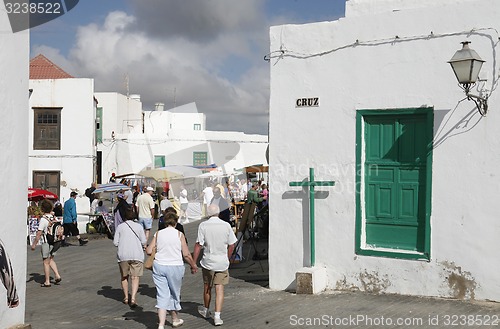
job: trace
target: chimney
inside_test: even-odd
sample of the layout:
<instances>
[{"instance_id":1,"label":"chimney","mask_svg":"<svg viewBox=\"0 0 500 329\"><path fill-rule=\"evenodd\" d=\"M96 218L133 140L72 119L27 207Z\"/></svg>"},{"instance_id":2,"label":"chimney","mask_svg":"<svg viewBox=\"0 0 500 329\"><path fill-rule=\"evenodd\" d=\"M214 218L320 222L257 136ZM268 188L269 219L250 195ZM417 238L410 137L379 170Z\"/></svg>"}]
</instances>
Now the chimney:
<instances>
[{"instance_id":1,"label":"chimney","mask_svg":"<svg viewBox=\"0 0 500 329\"><path fill-rule=\"evenodd\" d=\"M155 111L163 111L164 109L164 103L158 102L156 103L155 104Z\"/></svg>"},{"instance_id":2,"label":"chimney","mask_svg":"<svg viewBox=\"0 0 500 329\"><path fill-rule=\"evenodd\" d=\"M132 94L128 97L131 97L129 98L140 102L141 100L141 96L138 94Z\"/></svg>"}]
</instances>

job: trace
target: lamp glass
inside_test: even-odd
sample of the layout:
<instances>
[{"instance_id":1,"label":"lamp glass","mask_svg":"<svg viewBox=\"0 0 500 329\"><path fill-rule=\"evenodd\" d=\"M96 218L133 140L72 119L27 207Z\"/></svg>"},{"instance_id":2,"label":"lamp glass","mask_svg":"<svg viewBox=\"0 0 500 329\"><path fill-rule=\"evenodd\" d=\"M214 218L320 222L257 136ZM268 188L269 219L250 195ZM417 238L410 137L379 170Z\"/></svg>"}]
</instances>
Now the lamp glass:
<instances>
[{"instance_id":1,"label":"lamp glass","mask_svg":"<svg viewBox=\"0 0 500 329\"><path fill-rule=\"evenodd\" d=\"M457 51L449 62L454 72L459 83L464 84L472 84L476 82L484 60L477 54L478 53L469 47L470 42L465 40L462 44L462 49Z\"/></svg>"},{"instance_id":2,"label":"lamp glass","mask_svg":"<svg viewBox=\"0 0 500 329\"><path fill-rule=\"evenodd\" d=\"M450 63L454 72L459 83L464 84L474 83L476 82L483 63L482 61L478 61L473 59L468 60L452 62Z\"/></svg>"}]
</instances>

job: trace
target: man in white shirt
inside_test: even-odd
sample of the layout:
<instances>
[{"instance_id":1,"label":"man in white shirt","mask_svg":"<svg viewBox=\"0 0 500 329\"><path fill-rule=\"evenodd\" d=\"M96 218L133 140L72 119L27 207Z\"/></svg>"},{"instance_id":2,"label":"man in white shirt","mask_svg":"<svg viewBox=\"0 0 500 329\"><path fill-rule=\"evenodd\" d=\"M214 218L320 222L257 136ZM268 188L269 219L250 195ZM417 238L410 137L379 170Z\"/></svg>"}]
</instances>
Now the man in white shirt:
<instances>
[{"instance_id":1,"label":"man in white shirt","mask_svg":"<svg viewBox=\"0 0 500 329\"><path fill-rule=\"evenodd\" d=\"M133 193L131 189L128 189L123 192L123 193L125 197L126 202L130 205L134 204L133 203Z\"/></svg>"},{"instance_id":2,"label":"man in white shirt","mask_svg":"<svg viewBox=\"0 0 500 329\"><path fill-rule=\"evenodd\" d=\"M154 190L152 187L147 187L144 193L137 197L136 205L138 210L138 221L143 227L145 231L146 241L150 240L149 239L150 231L152 227L153 218L154 216L155 204L152 197Z\"/></svg>"},{"instance_id":3,"label":"man in white shirt","mask_svg":"<svg viewBox=\"0 0 500 329\"><path fill-rule=\"evenodd\" d=\"M180 211L179 222L181 222L181 224L187 223L189 222L188 217L187 211L188 207L187 191L183 185L182 184L180 189L181 189L179 198L180 206ZM182 220L184 217L186 221L182 222Z\"/></svg>"},{"instance_id":4,"label":"man in white shirt","mask_svg":"<svg viewBox=\"0 0 500 329\"><path fill-rule=\"evenodd\" d=\"M173 206L170 200L169 200L166 192L162 192L162 199L160 203L160 209L162 215L166 209Z\"/></svg>"},{"instance_id":5,"label":"man in white shirt","mask_svg":"<svg viewBox=\"0 0 500 329\"><path fill-rule=\"evenodd\" d=\"M239 184L240 186L240 196L243 200L247 198L248 186L245 179L242 179Z\"/></svg>"},{"instance_id":6,"label":"man in white shirt","mask_svg":"<svg viewBox=\"0 0 500 329\"><path fill-rule=\"evenodd\" d=\"M229 275L228 271L229 265L229 260L234 250L235 244L237 240L231 227L228 223L221 220L218 216L219 212L219 208L212 204L208 208L209 219L199 225L197 241L194 250L194 259L196 262L203 248L203 256L200 262L202 267L204 286L203 296L204 306L198 307L198 311L204 318L208 317L211 298L211 290L214 285L216 296L215 301L214 324L218 326L222 325L221 313L224 297L224 285L228 284L229 280Z\"/></svg>"},{"instance_id":7,"label":"man in white shirt","mask_svg":"<svg viewBox=\"0 0 500 329\"><path fill-rule=\"evenodd\" d=\"M214 195L213 193L213 189L211 185L212 184L208 184L204 190L202 192L204 204L203 203L203 208L204 212L203 215L208 217L208 211L207 209Z\"/></svg>"}]
</instances>

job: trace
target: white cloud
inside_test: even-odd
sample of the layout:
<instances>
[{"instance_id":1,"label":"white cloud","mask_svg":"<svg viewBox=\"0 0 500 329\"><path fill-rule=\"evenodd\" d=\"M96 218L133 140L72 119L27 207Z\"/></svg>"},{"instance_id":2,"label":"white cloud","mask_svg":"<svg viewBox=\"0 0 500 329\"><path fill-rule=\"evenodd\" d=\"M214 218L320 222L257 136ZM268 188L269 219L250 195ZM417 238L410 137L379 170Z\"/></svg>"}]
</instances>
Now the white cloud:
<instances>
[{"instance_id":1,"label":"white cloud","mask_svg":"<svg viewBox=\"0 0 500 329\"><path fill-rule=\"evenodd\" d=\"M96 91L114 91L126 93L125 76L129 77L130 93L139 93L146 107L152 107L155 102L164 102L168 108L173 106L174 92L177 106L195 101L199 110L207 115L208 128L212 130L232 130L266 134L269 90L269 68L263 57L268 48L268 28L258 17L259 5L231 5L240 9L231 12L230 18L222 8L204 5L206 0L192 1L197 6L203 6L203 20L198 15L197 28L184 30L179 25L174 28L166 23L164 38L148 32L153 29L162 26L152 18L149 26L137 27L146 23L142 12L136 16L117 11L109 13L104 22L80 27L76 37L75 45L71 50L67 61L58 53L56 58L46 53L56 63L73 63L70 73L76 76L94 78ZM183 1L176 11L168 11L164 18L188 19L191 2ZM227 72L230 61L241 60L246 64L244 72ZM195 29L203 29L203 23L208 24L206 34L193 35ZM245 13L249 17L239 24ZM181 2L174 1L169 4Z\"/></svg>"}]
</instances>

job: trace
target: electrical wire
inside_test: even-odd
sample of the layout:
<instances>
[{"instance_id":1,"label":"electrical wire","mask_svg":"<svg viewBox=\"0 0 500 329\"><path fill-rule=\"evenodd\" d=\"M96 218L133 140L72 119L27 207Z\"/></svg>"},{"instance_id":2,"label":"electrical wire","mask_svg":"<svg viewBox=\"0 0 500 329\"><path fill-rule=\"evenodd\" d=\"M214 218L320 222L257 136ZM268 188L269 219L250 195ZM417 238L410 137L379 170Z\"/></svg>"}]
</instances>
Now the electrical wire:
<instances>
[{"instance_id":1,"label":"electrical wire","mask_svg":"<svg viewBox=\"0 0 500 329\"><path fill-rule=\"evenodd\" d=\"M476 35L490 37L492 35L486 35L479 32L493 30L496 35L496 42L492 41L494 49L497 46L500 39L500 35L496 29L491 27L484 28L475 28L471 30L467 30L458 32L442 33L437 34L432 31L426 35L405 36L395 35L394 37L362 41L358 39L351 43L347 44L321 52L313 53L303 53L286 49L283 44L280 46L280 50L273 51L264 56L264 60L269 61L274 58L292 57L302 59L314 57L318 57L333 53L347 48L351 48L359 46L369 46L399 43L404 42L424 40L428 40L432 39L463 35Z\"/></svg>"}]
</instances>

